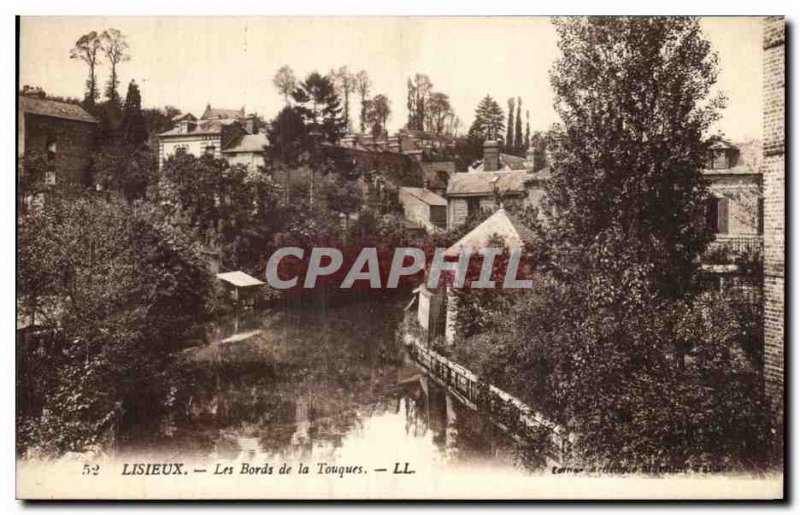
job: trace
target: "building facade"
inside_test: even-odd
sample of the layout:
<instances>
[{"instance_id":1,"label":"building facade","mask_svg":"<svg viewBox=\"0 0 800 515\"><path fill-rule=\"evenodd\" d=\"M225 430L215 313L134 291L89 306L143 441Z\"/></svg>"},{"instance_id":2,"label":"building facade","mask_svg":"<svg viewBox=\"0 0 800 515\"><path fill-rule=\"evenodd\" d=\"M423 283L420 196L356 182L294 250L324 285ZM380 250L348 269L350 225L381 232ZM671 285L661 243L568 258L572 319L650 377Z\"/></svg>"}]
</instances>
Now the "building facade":
<instances>
[{"instance_id":1,"label":"building facade","mask_svg":"<svg viewBox=\"0 0 800 515\"><path fill-rule=\"evenodd\" d=\"M209 105L199 120L190 114L181 115L174 120L174 128L159 135L159 168L163 167L163 162L180 151L198 157L206 155L219 159L225 158L229 163L245 165L252 173L264 164L264 150L268 143L266 136L261 132L255 115L245 116L244 110L214 109Z\"/></svg>"},{"instance_id":2,"label":"building facade","mask_svg":"<svg viewBox=\"0 0 800 515\"><path fill-rule=\"evenodd\" d=\"M785 226L785 21L781 15L765 18L763 38L764 57L763 61L764 111L763 115L764 133L762 170L764 181L764 290L765 388L778 422L782 423L784 411L784 334L785 248L784 244Z\"/></svg>"},{"instance_id":3,"label":"building facade","mask_svg":"<svg viewBox=\"0 0 800 515\"><path fill-rule=\"evenodd\" d=\"M98 121L79 105L47 99L42 91L37 91L32 95L23 94L18 97L18 171L21 179L25 173L25 157L39 155L46 159L49 165L44 181L48 186L84 186L88 179L87 174Z\"/></svg>"},{"instance_id":4,"label":"building facade","mask_svg":"<svg viewBox=\"0 0 800 515\"><path fill-rule=\"evenodd\" d=\"M745 252L761 252L764 232L761 157L762 142L757 140L736 144L721 140L711 145L709 163L703 174L709 185L710 197L707 212L707 224L716 239L709 245L709 252L726 252L732 255L739 255Z\"/></svg>"}]
</instances>

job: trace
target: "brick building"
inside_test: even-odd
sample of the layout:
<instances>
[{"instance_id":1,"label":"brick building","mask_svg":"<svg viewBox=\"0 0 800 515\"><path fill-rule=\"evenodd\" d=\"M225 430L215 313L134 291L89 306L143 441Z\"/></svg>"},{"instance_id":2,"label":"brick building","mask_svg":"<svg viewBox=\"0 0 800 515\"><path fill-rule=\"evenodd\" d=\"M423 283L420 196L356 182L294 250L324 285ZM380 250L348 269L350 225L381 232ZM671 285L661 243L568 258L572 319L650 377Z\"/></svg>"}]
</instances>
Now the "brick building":
<instances>
[{"instance_id":1,"label":"brick building","mask_svg":"<svg viewBox=\"0 0 800 515\"><path fill-rule=\"evenodd\" d=\"M708 180L711 197L708 204L707 223L716 240L709 246L708 252L712 253L719 249L726 249L732 257L746 251L754 252L762 250L763 218L762 173L762 141L754 140L735 144L721 139L711 146L711 153L707 167L703 171L704 178Z\"/></svg>"},{"instance_id":2,"label":"brick building","mask_svg":"<svg viewBox=\"0 0 800 515\"><path fill-rule=\"evenodd\" d=\"M764 291L765 313L765 388L779 423L783 421L784 385L784 291L785 180L785 23L782 15L765 18L763 37L763 79L764 95L763 114L764 134L763 151L764 205Z\"/></svg>"},{"instance_id":3,"label":"brick building","mask_svg":"<svg viewBox=\"0 0 800 515\"><path fill-rule=\"evenodd\" d=\"M24 174L24 160L26 155L39 154L46 157L52 168L43 179L48 185L81 186L86 183L86 176L98 121L79 105L47 99L42 91L38 90L32 94L23 94L18 97L18 170L20 179Z\"/></svg>"}]
</instances>

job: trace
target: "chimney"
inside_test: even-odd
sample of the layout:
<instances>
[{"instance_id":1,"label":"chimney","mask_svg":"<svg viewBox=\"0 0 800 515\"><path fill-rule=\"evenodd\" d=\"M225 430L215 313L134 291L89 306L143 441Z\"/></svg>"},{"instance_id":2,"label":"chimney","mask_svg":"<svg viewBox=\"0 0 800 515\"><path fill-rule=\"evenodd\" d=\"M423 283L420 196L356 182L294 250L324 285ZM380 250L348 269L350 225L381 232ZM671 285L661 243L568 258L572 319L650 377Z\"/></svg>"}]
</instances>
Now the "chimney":
<instances>
[{"instance_id":1,"label":"chimney","mask_svg":"<svg viewBox=\"0 0 800 515\"><path fill-rule=\"evenodd\" d=\"M251 114L246 117L244 125L245 130L249 134L256 134L260 128L258 125L258 119L256 114Z\"/></svg>"},{"instance_id":2,"label":"chimney","mask_svg":"<svg viewBox=\"0 0 800 515\"><path fill-rule=\"evenodd\" d=\"M500 170L499 147L498 141L489 139L484 142L483 147L483 171L490 172Z\"/></svg>"}]
</instances>

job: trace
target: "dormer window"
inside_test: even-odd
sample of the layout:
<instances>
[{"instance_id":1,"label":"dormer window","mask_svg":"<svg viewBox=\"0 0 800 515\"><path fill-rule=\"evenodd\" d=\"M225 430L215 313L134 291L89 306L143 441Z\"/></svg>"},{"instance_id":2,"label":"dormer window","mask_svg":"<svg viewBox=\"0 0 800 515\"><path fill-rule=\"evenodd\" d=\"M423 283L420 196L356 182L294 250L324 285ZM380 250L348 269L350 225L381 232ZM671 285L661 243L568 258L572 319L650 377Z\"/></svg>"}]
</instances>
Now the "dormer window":
<instances>
[{"instance_id":1,"label":"dormer window","mask_svg":"<svg viewBox=\"0 0 800 515\"><path fill-rule=\"evenodd\" d=\"M736 147L721 141L711 145L708 168L715 170L729 169L736 166L739 153L739 151Z\"/></svg>"}]
</instances>

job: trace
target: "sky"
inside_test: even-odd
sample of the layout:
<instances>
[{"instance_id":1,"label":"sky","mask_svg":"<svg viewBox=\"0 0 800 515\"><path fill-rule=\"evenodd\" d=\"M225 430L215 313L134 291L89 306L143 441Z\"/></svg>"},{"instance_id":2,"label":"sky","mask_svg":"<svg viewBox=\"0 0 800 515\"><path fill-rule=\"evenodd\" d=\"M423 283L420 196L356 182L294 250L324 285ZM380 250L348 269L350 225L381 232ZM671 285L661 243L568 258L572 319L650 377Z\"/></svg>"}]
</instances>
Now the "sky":
<instances>
[{"instance_id":1,"label":"sky","mask_svg":"<svg viewBox=\"0 0 800 515\"><path fill-rule=\"evenodd\" d=\"M20 33L20 85L40 86L50 95L82 97L88 68L81 61L69 59L69 51L82 34L116 27L127 36L131 60L120 65L121 95L132 78L140 85L145 107L172 105L199 116L207 105L256 112L270 120L284 104L271 81L277 69L287 63L299 78L314 70L324 73L347 64L351 71L366 70L373 82L372 94L384 93L391 101L390 133L406 123L406 79L418 72L429 75L435 90L448 94L464 133L472 121L476 104L488 93L505 109L508 97L522 97L523 111L530 111L531 131L544 130L557 121L548 72L559 55L556 33L548 17L415 18L321 17L293 18L269 17L92 17L22 17ZM728 97L728 106L712 132L721 132L736 142L762 136L761 18L717 17L701 19L702 30L719 56L720 71L716 88ZM105 64L98 69L98 82L103 85L110 70ZM358 113L354 102L350 116L357 121Z\"/></svg>"}]
</instances>

